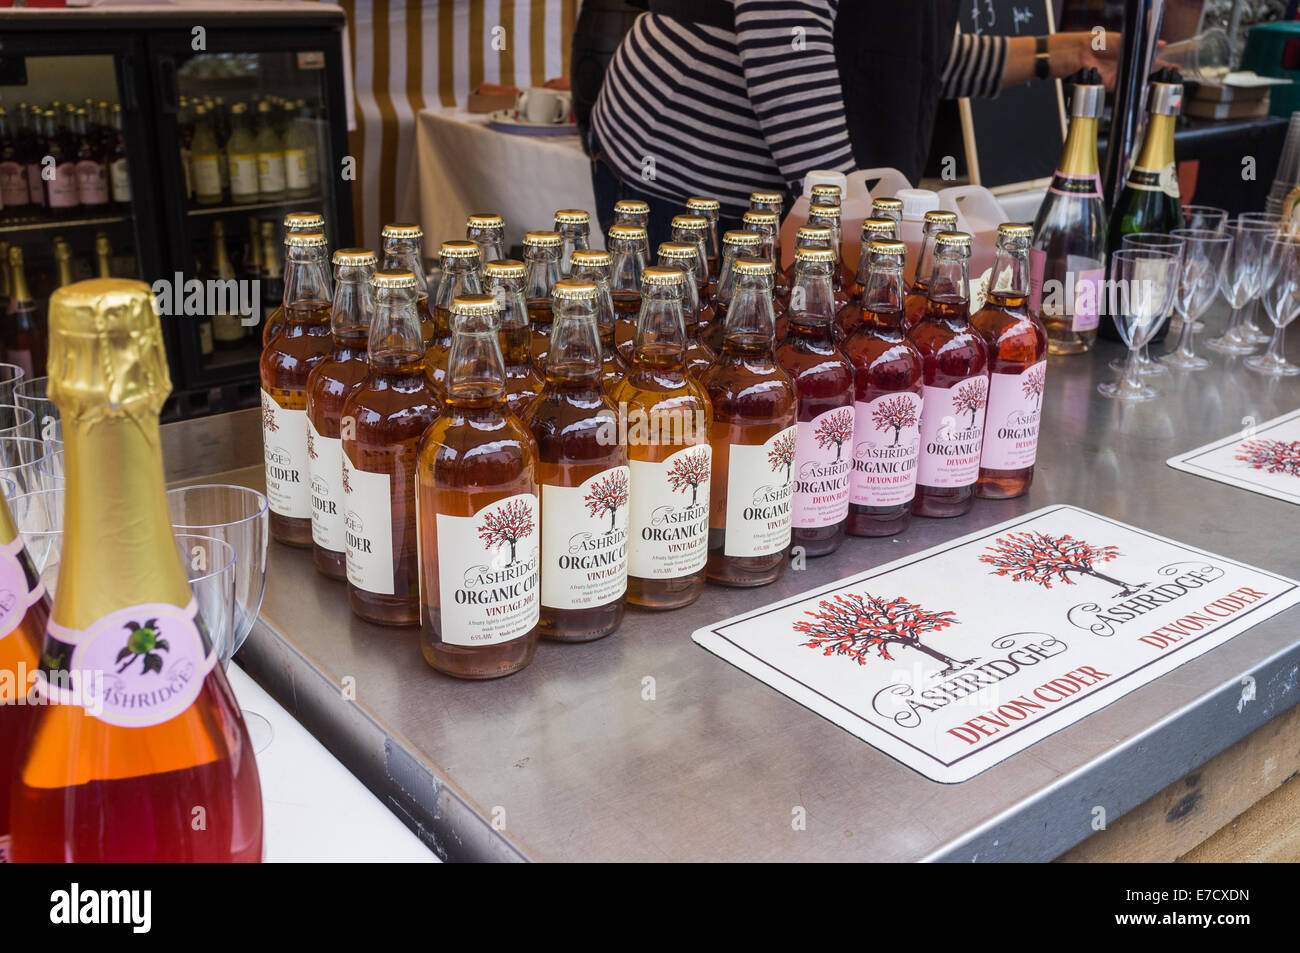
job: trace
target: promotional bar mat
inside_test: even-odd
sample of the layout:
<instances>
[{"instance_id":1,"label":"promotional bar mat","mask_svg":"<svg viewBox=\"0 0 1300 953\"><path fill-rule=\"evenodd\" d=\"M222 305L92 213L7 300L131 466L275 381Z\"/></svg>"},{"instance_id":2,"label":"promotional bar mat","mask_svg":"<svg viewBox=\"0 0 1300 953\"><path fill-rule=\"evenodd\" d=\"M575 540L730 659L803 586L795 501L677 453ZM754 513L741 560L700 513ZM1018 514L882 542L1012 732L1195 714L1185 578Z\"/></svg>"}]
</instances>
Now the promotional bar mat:
<instances>
[{"instance_id":1,"label":"promotional bar mat","mask_svg":"<svg viewBox=\"0 0 1300 953\"><path fill-rule=\"evenodd\" d=\"M1300 583L1071 506L1052 506L694 632L695 642L931 779L953 784L970 778L1300 601Z\"/></svg>"},{"instance_id":2,"label":"promotional bar mat","mask_svg":"<svg viewBox=\"0 0 1300 953\"><path fill-rule=\"evenodd\" d=\"M1213 480L1300 505L1300 409L1244 431L1168 460L1168 466Z\"/></svg>"}]
</instances>

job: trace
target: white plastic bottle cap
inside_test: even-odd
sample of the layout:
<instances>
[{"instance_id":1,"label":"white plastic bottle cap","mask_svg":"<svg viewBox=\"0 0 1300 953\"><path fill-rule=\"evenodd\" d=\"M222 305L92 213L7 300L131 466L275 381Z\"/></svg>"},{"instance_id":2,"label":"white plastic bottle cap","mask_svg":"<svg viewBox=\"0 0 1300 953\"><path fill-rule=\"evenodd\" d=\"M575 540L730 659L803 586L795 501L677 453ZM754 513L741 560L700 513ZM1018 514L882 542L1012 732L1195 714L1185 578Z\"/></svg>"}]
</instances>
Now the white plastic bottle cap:
<instances>
[{"instance_id":1,"label":"white plastic bottle cap","mask_svg":"<svg viewBox=\"0 0 1300 953\"><path fill-rule=\"evenodd\" d=\"M939 197L936 192L924 189L900 189L894 194L903 204L902 217L906 220L921 220L926 212L939 209Z\"/></svg>"},{"instance_id":2,"label":"white plastic bottle cap","mask_svg":"<svg viewBox=\"0 0 1300 953\"><path fill-rule=\"evenodd\" d=\"M842 197L847 198L848 194L847 177L842 173L829 170L811 170L805 176L803 183L803 196L811 196L813 187L817 185L835 185L840 187Z\"/></svg>"}]
</instances>

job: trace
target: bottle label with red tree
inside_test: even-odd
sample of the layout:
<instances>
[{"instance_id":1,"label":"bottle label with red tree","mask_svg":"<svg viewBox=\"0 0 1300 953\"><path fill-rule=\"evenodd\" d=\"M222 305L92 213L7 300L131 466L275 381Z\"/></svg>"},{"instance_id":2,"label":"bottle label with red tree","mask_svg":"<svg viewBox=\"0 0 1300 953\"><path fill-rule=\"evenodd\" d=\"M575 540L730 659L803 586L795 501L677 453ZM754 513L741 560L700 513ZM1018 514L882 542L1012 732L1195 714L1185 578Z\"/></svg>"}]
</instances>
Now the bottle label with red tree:
<instances>
[{"instance_id":1,"label":"bottle label with red tree","mask_svg":"<svg viewBox=\"0 0 1300 953\"><path fill-rule=\"evenodd\" d=\"M193 600L187 608L164 603L141 604L114 611L81 633L60 632L56 638L75 644L70 666L72 693L93 717L117 727L140 728L160 724L181 715L197 698L207 675L218 662L217 654L196 623L198 606Z\"/></svg>"},{"instance_id":2,"label":"bottle label with red tree","mask_svg":"<svg viewBox=\"0 0 1300 953\"><path fill-rule=\"evenodd\" d=\"M342 477L342 444L341 439L321 436L309 418L306 423L307 429L307 453L310 475L313 542L322 549L332 552L344 552L346 547Z\"/></svg>"},{"instance_id":3,"label":"bottle label with red tree","mask_svg":"<svg viewBox=\"0 0 1300 953\"><path fill-rule=\"evenodd\" d=\"M468 646L493 645L526 636L537 624L540 616L539 501L535 494L523 493L497 500L468 517L438 514L436 518L442 639L449 644Z\"/></svg>"},{"instance_id":4,"label":"bottle label with red tree","mask_svg":"<svg viewBox=\"0 0 1300 953\"><path fill-rule=\"evenodd\" d=\"M810 421L798 421L793 504L793 527L812 528L837 525L847 517L849 504L852 457L854 442L854 413L852 408L842 407L824 413Z\"/></svg>"},{"instance_id":5,"label":"bottle label with red tree","mask_svg":"<svg viewBox=\"0 0 1300 953\"><path fill-rule=\"evenodd\" d=\"M262 406L266 486L270 509L281 516L293 518L309 518L312 512L307 451L307 425L305 407L305 390L299 389L262 388Z\"/></svg>"},{"instance_id":6,"label":"bottle label with red tree","mask_svg":"<svg viewBox=\"0 0 1300 953\"><path fill-rule=\"evenodd\" d=\"M923 401L920 395L909 392L898 392L855 404L856 424L851 503L871 507L888 507L902 505L912 500L915 494Z\"/></svg>"},{"instance_id":7,"label":"bottle label with red tree","mask_svg":"<svg viewBox=\"0 0 1300 953\"><path fill-rule=\"evenodd\" d=\"M602 607L621 598L627 588L630 469L619 465L594 475L577 487L543 485L541 495L543 517L541 547L542 557L541 604L554 609L578 609Z\"/></svg>"},{"instance_id":8,"label":"bottle label with red tree","mask_svg":"<svg viewBox=\"0 0 1300 953\"><path fill-rule=\"evenodd\" d=\"M645 579L673 579L699 572L707 563L712 450L708 444L684 447L658 463L632 460L629 466L631 481L629 512L629 575Z\"/></svg>"},{"instance_id":9,"label":"bottle label with red tree","mask_svg":"<svg viewBox=\"0 0 1300 953\"><path fill-rule=\"evenodd\" d=\"M1014 471L1032 468L1036 459L1047 361L1041 361L1018 373L995 373L991 374L981 464L985 470Z\"/></svg>"},{"instance_id":10,"label":"bottle label with red tree","mask_svg":"<svg viewBox=\"0 0 1300 953\"><path fill-rule=\"evenodd\" d=\"M394 573L392 480L388 473L368 471L358 468L345 451L341 455L340 479L343 492L343 519L347 577L350 585L373 594L392 595L395 591ZM413 448L410 453L409 472L414 470Z\"/></svg>"},{"instance_id":11,"label":"bottle label with red tree","mask_svg":"<svg viewBox=\"0 0 1300 953\"><path fill-rule=\"evenodd\" d=\"M723 555L731 557L748 557L767 556L785 549L791 541L793 512L792 503L798 431L797 426L791 426L772 435L761 445L730 444L728 448L728 480L726 492L727 511Z\"/></svg>"},{"instance_id":12,"label":"bottle label with red tree","mask_svg":"<svg viewBox=\"0 0 1300 953\"><path fill-rule=\"evenodd\" d=\"M982 374L961 381L947 388L926 385L923 389L924 412L921 423L921 450L918 468L918 483L924 486L950 488L967 486L976 482L979 472L985 414L988 398L988 377Z\"/></svg>"}]
</instances>

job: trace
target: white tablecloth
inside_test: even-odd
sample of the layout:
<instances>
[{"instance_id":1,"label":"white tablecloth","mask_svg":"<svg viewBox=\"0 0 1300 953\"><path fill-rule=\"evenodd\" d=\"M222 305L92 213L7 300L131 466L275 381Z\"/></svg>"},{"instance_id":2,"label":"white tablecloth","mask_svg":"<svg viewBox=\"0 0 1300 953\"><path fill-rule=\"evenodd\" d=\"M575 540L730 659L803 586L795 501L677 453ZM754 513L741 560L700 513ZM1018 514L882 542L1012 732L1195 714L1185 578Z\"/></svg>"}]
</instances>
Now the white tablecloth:
<instances>
[{"instance_id":1,"label":"white tablecloth","mask_svg":"<svg viewBox=\"0 0 1300 953\"><path fill-rule=\"evenodd\" d=\"M440 241L465 238L465 219L472 213L499 213L505 218L507 252L528 230L553 228L553 213L560 208L577 208L595 212L589 164L576 134L552 137L525 136L498 132L488 127L488 115L447 108L421 111L417 116L416 155L401 212L423 226L425 255L435 259ZM600 229L593 227L594 245L600 247Z\"/></svg>"}]
</instances>

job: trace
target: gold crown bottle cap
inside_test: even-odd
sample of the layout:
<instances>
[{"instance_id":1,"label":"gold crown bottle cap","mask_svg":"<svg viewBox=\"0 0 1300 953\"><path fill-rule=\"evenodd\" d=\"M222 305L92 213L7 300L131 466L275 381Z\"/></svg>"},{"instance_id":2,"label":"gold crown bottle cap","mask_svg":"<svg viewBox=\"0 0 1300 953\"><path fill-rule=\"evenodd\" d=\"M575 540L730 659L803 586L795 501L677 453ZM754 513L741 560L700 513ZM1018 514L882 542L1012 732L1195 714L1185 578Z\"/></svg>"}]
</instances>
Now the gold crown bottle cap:
<instances>
[{"instance_id":1,"label":"gold crown bottle cap","mask_svg":"<svg viewBox=\"0 0 1300 953\"><path fill-rule=\"evenodd\" d=\"M571 253L570 260L571 266L582 266L609 267L612 262L612 256L608 251L596 249L576 249Z\"/></svg>"},{"instance_id":2,"label":"gold crown bottle cap","mask_svg":"<svg viewBox=\"0 0 1300 953\"><path fill-rule=\"evenodd\" d=\"M702 216L694 215L684 215L680 214L673 217L671 221L671 227L675 229L678 228L690 230L707 230L709 225L708 219Z\"/></svg>"},{"instance_id":3,"label":"gold crown bottle cap","mask_svg":"<svg viewBox=\"0 0 1300 953\"><path fill-rule=\"evenodd\" d=\"M411 223L391 223L383 226L381 233L382 239L402 239L423 238L423 231L420 225Z\"/></svg>"},{"instance_id":4,"label":"gold crown bottle cap","mask_svg":"<svg viewBox=\"0 0 1300 953\"><path fill-rule=\"evenodd\" d=\"M819 263L834 262L834 253L832 249L826 248L814 248L803 247L795 249L795 261Z\"/></svg>"},{"instance_id":5,"label":"gold crown bottle cap","mask_svg":"<svg viewBox=\"0 0 1300 953\"><path fill-rule=\"evenodd\" d=\"M868 253L870 254L906 255L907 249L906 243L901 240L892 238L876 238L869 241Z\"/></svg>"},{"instance_id":6,"label":"gold crown bottle cap","mask_svg":"<svg viewBox=\"0 0 1300 953\"><path fill-rule=\"evenodd\" d=\"M317 212L298 211L286 214L283 223L284 228L291 231L312 230L324 230L324 216Z\"/></svg>"},{"instance_id":7,"label":"gold crown bottle cap","mask_svg":"<svg viewBox=\"0 0 1300 953\"><path fill-rule=\"evenodd\" d=\"M707 197L689 197L686 203L686 207L689 211L696 212L717 212L720 208L720 203L718 199Z\"/></svg>"},{"instance_id":8,"label":"gold crown bottle cap","mask_svg":"<svg viewBox=\"0 0 1300 953\"><path fill-rule=\"evenodd\" d=\"M371 280L372 285L376 288L393 289L418 288L418 282L413 272L405 269L386 269L375 272Z\"/></svg>"},{"instance_id":9,"label":"gold crown bottle cap","mask_svg":"<svg viewBox=\"0 0 1300 953\"><path fill-rule=\"evenodd\" d=\"M642 200L620 200L615 203L614 209L616 213L637 214L648 214L649 210L649 204Z\"/></svg>"},{"instance_id":10,"label":"gold crown bottle cap","mask_svg":"<svg viewBox=\"0 0 1300 953\"><path fill-rule=\"evenodd\" d=\"M440 258L453 259L459 259L478 258L480 253L479 246L474 242L466 240L449 240L441 243L439 254Z\"/></svg>"},{"instance_id":11,"label":"gold crown bottle cap","mask_svg":"<svg viewBox=\"0 0 1300 953\"><path fill-rule=\"evenodd\" d=\"M662 266L649 266L642 271L642 283L649 285L675 285L680 284L684 281L685 273L676 267Z\"/></svg>"},{"instance_id":12,"label":"gold crown bottle cap","mask_svg":"<svg viewBox=\"0 0 1300 953\"><path fill-rule=\"evenodd\" d=\"M466 295L454 297L449 310L452 315L463 316L476 316L495 315L503 310L502 306L493 295Z\"/></svg>"},{"instance_id":13,"label":"gold crown bottle cap","mask_svg":"<svg viewBox=\"0 0 1300 953\"><path fill-rule=\"evenodd\" d=\"M504 228L504 218L498 214L492 213L485 213L483 214L471 214L467 219L467 228Z\"/></svg>"},{"instance_id":14,"label":"gold crown bottle cap","mask_svg":"<svg viewBox=\"0 0 1300 953\"><path fill-rule=\"evenodd\" d=\"M524 247L536 247L540 248L559 247L562 243L562 238L557 232L546 230L535 230L524 233L523 242Z\"/></svg>"},{"instance_id":15,"label":"gold crown bottle cap","mask_svg":"<svg viewBox=\"0 0 1300 953\"><path fill-rule=\"evenodd\" d=\"M775 265L771 260L767 259L743 257L736 260L732 267L738 275L747 276L772 276L775 272Z\"/></svg>"},{"instance_id":16,"label":"gold crown bottle cap","mask_svg":"<svg viewBox=\"0 0 1300 953\"><path fill-rule=\"evenodd\" d=\"M576 209L562 209L555 212L554 218L556 225L588 225L590 222L590 213L584 210Z\"/></svg>"},{"instance_id":17,"label":"gold crown bottle cap","mask_svg":"<svg viewBox=\"0 0 1300 953\"><path fill-rule=\"evenodd\" d=\"M523 278L526 274L526 266L523 262L512 259L501 259L487 262L484 266L485 277L510 278Z\"/></svg>"},{"instance_id":18,"label":"gold crown bottle cap","mask_svg":"<svg viewBox=\"0 0 1300 953\"><path fill-rule=\"evenodd\" d=\"M358 248L337 249L332 256L332 263L337 266L373 266L377 264L377 256L372 250Z\"/></svg>"},{"instance_id":19,"label":"gold crown bottle cap","mask_svg":"<svg viewBox=\"0 0 1300 953\"><path fill-rule=\"evenodd\" d=\"M570 279L558 280L553 287L553 297L557 300L592 300L597 296L598 290L597 285L593 282L581 279Z\"/></svg>"},{"instance_id":20,"label":"gold crown bottle cap","mask_svg":"<svg viewBox=\"0 0 1300 953\"><path fill-rule=\"evenodd\" d=\"M323 233L317 232L290 232L285 239L285 245L291 247L324 247L328 244Z\"/></svg>"},{"instance_id":21,"label":"gold crown bottle cap","mask_svg":"<svg viewBox=\"0 0 1300 953\"><path fill-rule=\"evenodd\" d=\"M658 248L658 256L672 260L695 260L698 251L696 245L682 242L663 242Z\"/></svg>"},{"instance_id":22,"label":"gold crown bottle cap","mask_svg":"<svg viewBox=\"0 0 1300 953\"><path fill-rule=\"evenodd\" d=\"M1027 223L1006 222L999 225L997 229L997 234L1002 237L1017 238L1033 238L1033 226Z\"/></svg>"},{"instance_id":23,"label":"gold crown bottle cap","mask_svg":"<svg viewBox=\"0 0 1300 953\"><path fill-rule=\"evenodd\" d=\"M647 232L645 228L640 226L616 225L610 227L607 234L611 240L645 241L647 238Z\"/></svg>"},{"instance_id":24,"label":"gold crown bottle cap","mask_svg":"<svg viewBox=\"0 0 1300 953\"><path fill-rule=\"evenodd\" d=\"M949 247L965 247L969 248L972 242L972 236L967 233L956 231L943 231L936 234L935 241L938 246Z\"/></svg>"},{"instance_id":25,"label":"gold crown bottle cap","mask_svg":"<svg viewBox=\"0 0 1300 953\"><path fill-rule=\"evenodd\" d=\"M823 205L812 205L809 210L809 217L813 216L836 219L841 217L842 211L839 206Z\"/></svg>"},{"instance_id":26,"label":"gold crown bottle cap","mask_svg":"<svg viewBox=\"0 0 1300 953\"><path fill-rule=\"evenodd\" d=\"M796 241L830 241L833 237L833 231L829 226L809 225L804 225L797 228L796 237Z\"/></svg>"},{"instance_id":27,"label":"gold crown bottle cap","mask_svg":"<svg viewBox=\"0 0 1300 953\"><path fill-rule=\"evenodd\" d=\"M751 211L745 213L742 220L744 224L748 225L765 226L775 227L778 222L778 217L776 213L770 212L757 212Z\"/></svg>"},{"instance_id":28,"label":"gold crown bottle cap","mask_svg":"<svg viewBox=\"0 0 1300 953\"><path fill-rule=\"evenodd\" d=\"M864 239L868 239L872 236L887 236L892 237L897 226L896 222L892 219L874 218L864 219L862 226L862 235Z\"/></svg>"},{"instance_id":29,"label":"gold crown bottle cap","mask_svg":"<svg viewBox=\"0 0 1300 953\"><path fill-rule=\"evenodd\" d=\"M957 217L955 212L944 210L933 210L925 212L923 220L925 224L956 225L957 221Z\"/></svg>"},{"instance_id":30,"label":"gold crown bottle cap","mask_svg":"<svg viewBox=\"0 0 1300 953\"><path fill-rule=\"evenodd\" d=\"M744 230L729 230L724 233L723 240L723 245L739 246L744 247L758 245L761 241L761 236L756 232Z\"/></svg>"},{"instance_id":31,"label":"gold crown bottle cap","mask_svg":"<svg viewBox=\"0 0 1300 953\"><path fill-rule=\"evenodd\" d=\"M902 200L895 197L882 197L873 199L872 204L873 211L903 212L903 204Z\"/></svg>"},{"instance_id":32,"label":"gold crown bottle cap","mask_svg":"<svg viewBox=\"0 0 1300 953\"><path fill-rule=\"evenodd\" d=\"M56 290L49 299L48 396L59 408L65 423L94 417L156 417L172 388L154 296L149 284L114 277L77 282Z\"/></svg>"},{"instance_id":33,"label":"gold crown bottle cap","mask_svg":"<svg viewBox=\"0 0 1300 953\"><path fill-rule=\"evenodd\" d=\"M823 197L840 198L844 192L839 185L826 183L814 185L810 191L810 195L815 198Z\"/></svg>"},{"instance_id":34,"label":"gold crown bottle cap","mask_svg":"<svg viewBox=\"0 0 1300 953\"><path fill-rule=\"evenodd\" d=\"M785 200L783 194L779 192L763 190L751 192L750 197L750 203L765 204L772 204L781 203Z\"/></svg>"}]
</instances>

